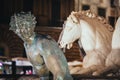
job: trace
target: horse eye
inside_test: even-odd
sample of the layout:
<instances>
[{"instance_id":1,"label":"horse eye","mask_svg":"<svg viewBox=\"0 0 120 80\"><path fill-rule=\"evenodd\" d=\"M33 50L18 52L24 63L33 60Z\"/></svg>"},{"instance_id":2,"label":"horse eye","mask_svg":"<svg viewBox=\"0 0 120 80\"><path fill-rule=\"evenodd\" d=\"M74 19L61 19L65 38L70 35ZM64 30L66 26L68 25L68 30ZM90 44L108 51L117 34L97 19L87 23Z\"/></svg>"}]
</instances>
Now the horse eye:
<instances>
[{"instance_id":1,"label":"horse eye","mask_svg":"<svg viewBox=\"0 0 120 80\"><path fill-rule=\"evenodd\" d=\"M73 28L70 27L66 27L67 31L69 31Z\"/></svg>"}]
</instances>

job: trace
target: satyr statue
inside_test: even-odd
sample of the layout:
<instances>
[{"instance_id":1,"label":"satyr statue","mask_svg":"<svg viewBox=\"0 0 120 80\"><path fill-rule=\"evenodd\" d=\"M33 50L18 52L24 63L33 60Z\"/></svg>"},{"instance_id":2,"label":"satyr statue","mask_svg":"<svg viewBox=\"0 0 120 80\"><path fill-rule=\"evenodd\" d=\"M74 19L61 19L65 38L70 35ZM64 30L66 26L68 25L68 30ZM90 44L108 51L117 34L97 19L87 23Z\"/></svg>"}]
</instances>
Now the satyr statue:
<instances>
[{"instance_id":1,"label":"satyr statue","mask_svg":"<svg viewBox=\"0 0 120 80\"><path fill-rule=\"evenodd\" d=\"M53 74L54 78L54 80L73 80L73 79L69 72L67 61L63 53L59 47L55 40L48 35L36 34L34 31L34 29L36 25L36 21L34 15L32 15L29 11L28 13L22 12L18 14L15 14L15 15L11 17L10 24L10 30L11 30L17 34L24 42L24 45L26 52L28 60L32 63L34 69L39 76L48 75L49 73L49 71Z\"/></svg>"}]
</instances>

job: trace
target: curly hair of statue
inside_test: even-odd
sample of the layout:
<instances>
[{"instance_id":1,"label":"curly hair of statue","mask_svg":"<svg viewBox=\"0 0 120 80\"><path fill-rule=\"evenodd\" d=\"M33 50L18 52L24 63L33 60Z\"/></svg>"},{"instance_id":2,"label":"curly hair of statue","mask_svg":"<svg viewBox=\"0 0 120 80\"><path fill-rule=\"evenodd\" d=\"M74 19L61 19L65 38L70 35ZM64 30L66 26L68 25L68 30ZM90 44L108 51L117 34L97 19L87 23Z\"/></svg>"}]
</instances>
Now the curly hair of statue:
<instances>
[{"instance_id":1,"label":"curly hair of statue","mask_svg":"<svg viewBox=\"0 0 120 80\"><path fill-rule=\"evenodd\" d=\"M10 30L16 31L14 30L19 29L23 26L22 25L28 24L26 23L29 22L29 26L24 26L27 28L31 28L35 27L36 23L37 23L36 20L35 16L32 14L30 13L32 12L21 12L17 14L14 14L11 18L10 23L10 27L11 25Z\"/></svg>"}]
</instances>

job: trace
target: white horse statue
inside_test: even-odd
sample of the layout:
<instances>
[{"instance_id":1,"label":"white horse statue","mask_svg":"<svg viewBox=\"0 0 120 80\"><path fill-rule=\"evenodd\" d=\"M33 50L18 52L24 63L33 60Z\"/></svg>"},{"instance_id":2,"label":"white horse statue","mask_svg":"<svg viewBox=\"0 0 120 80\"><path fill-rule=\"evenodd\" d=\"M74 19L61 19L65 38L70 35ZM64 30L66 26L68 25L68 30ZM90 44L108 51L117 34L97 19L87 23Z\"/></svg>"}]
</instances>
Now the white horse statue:
<instances>
[{"instance_id":1,"label":"white horse statue","mask_svg":"<svg viewBox=\"0 0 120 80\"><path fill-rule=\"evenodd\" d=\"M77 40L78 40L79 46L83 48L86 53L85 57L83 59L83 63L81 69L79 66L79 68L77 67L70 70L70 73L73 74L81 74L85 75L92 74L99 68L105 67L105 60L110 52L111 50L111 43L112 39L113 29L107 22L105 19L96 15L89 10L86 11L72 12L71 13L65 22L63 30L60 35L58 42L59 43L61 48L65 48L67 46L68 50L69 49L72 47L72 43Z\"/></svg>"},{"instance_id":2,"label":"white horse statue","mask_svg":"<svg viewBox=\"0 0 120 80\"><path fill-rule=\"evenodd\" d=\"M106 65L104 66L107 66L102 69L99 69L98 71L93 74L96 75L100 75L109 74L111 72L118 72L120 68L120 17L119 17L116 24L112 39L112 49L106 60Z\"/></svg>"}]
</instances>

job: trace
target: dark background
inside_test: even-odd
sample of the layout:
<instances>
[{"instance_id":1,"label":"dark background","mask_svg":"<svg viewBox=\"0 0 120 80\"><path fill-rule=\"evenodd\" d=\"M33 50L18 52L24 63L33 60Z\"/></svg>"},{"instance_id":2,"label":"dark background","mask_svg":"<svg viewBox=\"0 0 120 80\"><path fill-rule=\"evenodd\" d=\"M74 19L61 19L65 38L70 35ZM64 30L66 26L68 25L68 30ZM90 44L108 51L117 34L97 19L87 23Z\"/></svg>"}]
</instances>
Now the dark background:
<instances>
[{"instance_id":1,"label":"dark background","mask_svg":"<svg viewBox=\"0 0 120 80\"><path fill-rule=\"evenodd\" d=\"M15 13L21 12L22 11L26 12L30 11L31 12L36 16L38 24L37 22L37 25L42 26L61 26L63 22L70 13L70 12L74 10L74 0L0 0L0 11L1 9L0 16L0 23L3 24L8 24L10 19L10 15L11 16Z\"/></svg>"}]
</instances>

